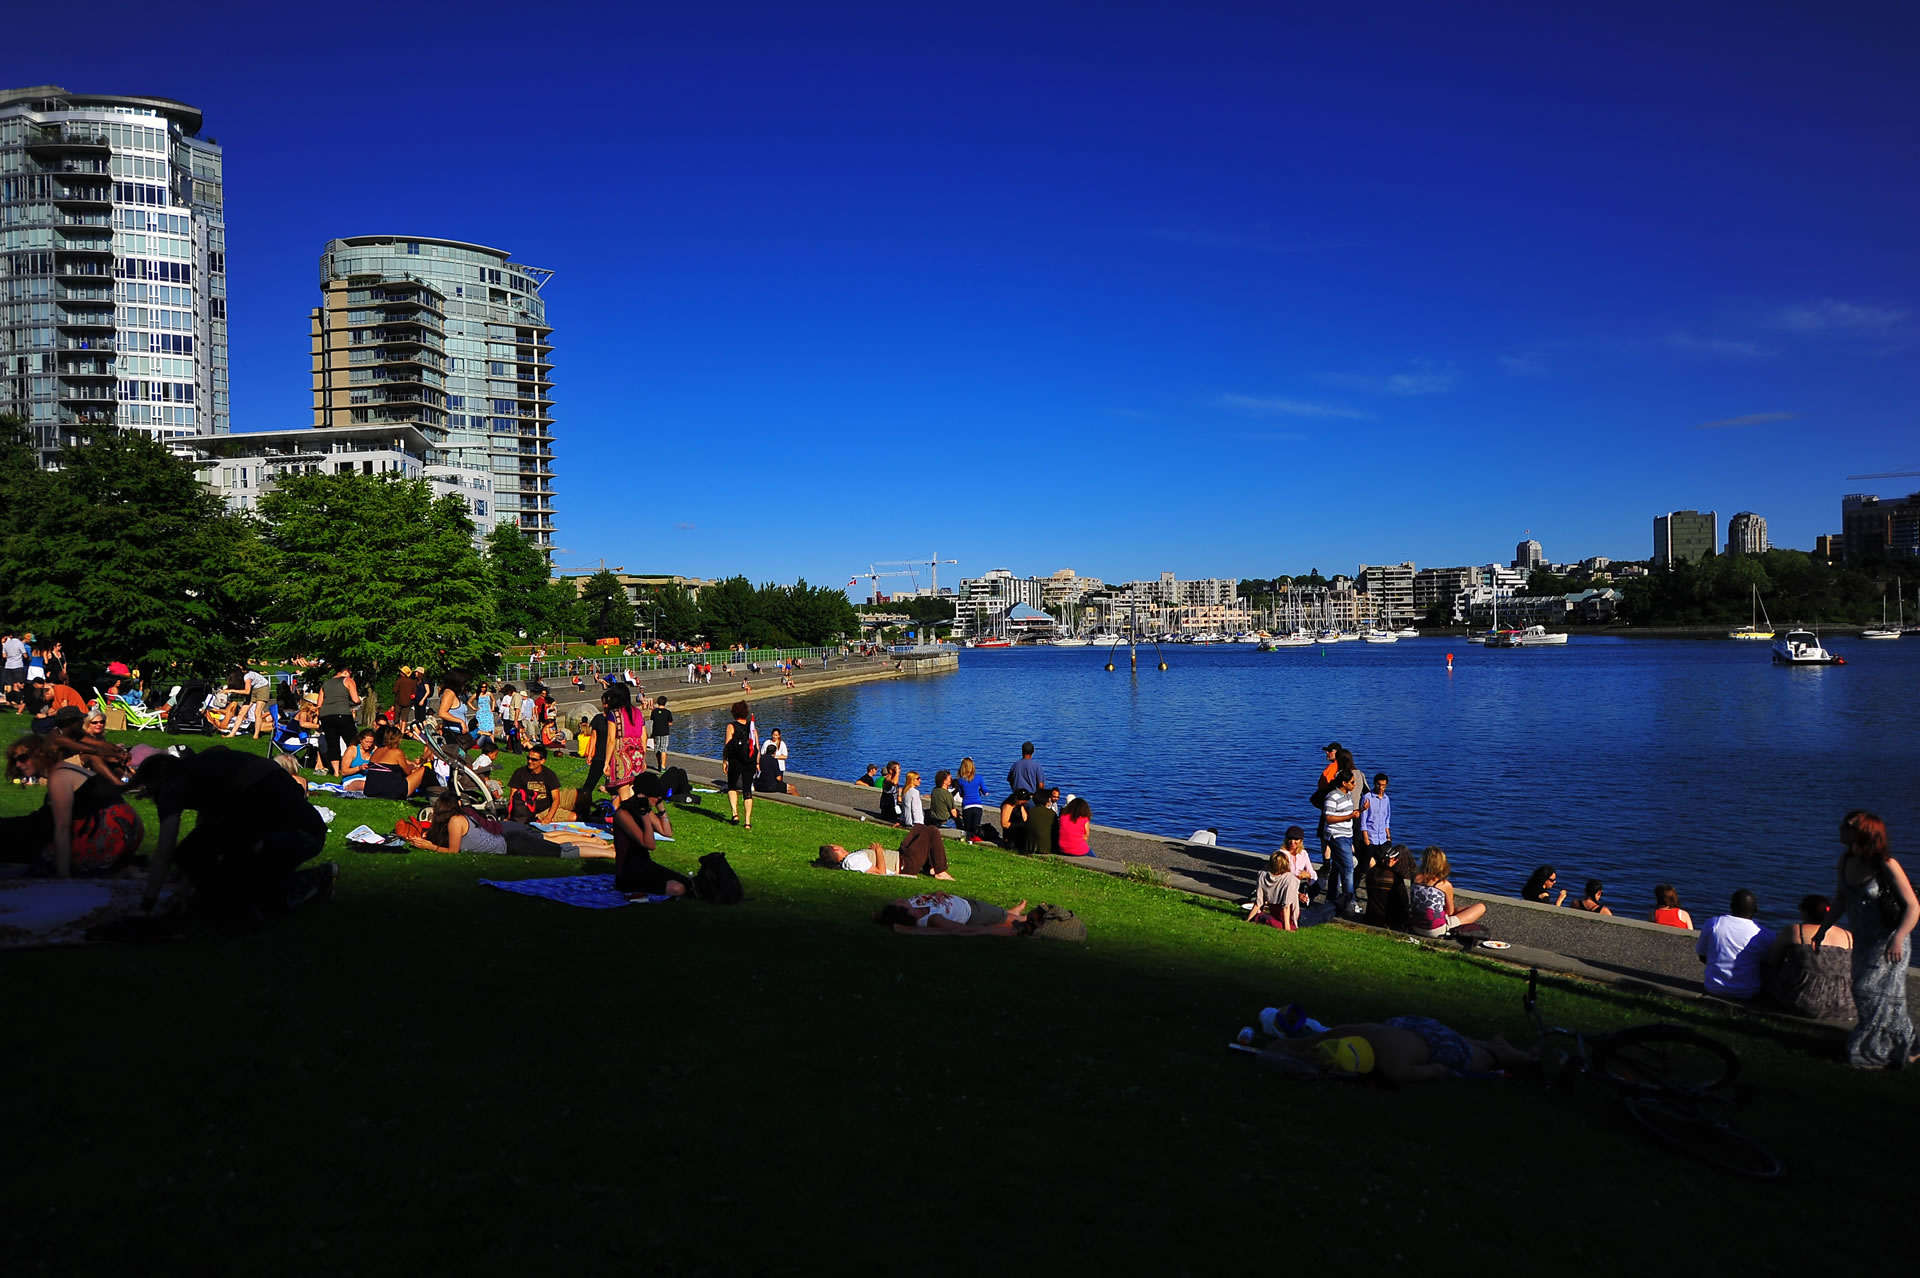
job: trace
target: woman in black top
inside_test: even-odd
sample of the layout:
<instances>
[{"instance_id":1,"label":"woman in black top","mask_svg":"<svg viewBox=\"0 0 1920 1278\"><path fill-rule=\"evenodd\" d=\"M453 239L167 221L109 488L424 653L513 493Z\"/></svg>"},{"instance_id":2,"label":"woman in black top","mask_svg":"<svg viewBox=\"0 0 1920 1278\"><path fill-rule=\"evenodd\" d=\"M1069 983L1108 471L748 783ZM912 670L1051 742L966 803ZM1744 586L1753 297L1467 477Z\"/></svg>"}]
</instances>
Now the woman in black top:
<instances>
[{"instance_id":1,"label":"woman in black top","mask_svg":"<svg viewBox=\"0 0 1920 1278\"><path fill-rule=\"evenodd\" d=\"M745 828L751 830L755 757L751 742L750 710L747 701L734 702L730 709L732 719L726 726L722 755L726 768L726 787L733 824L740 825L740 805L745 802Z\"/></svg>"},{"instance_id":2,"label":"woman in black top","mask_svg":"<svg viewBox=\"0 0 1920 1278\"><path fill-rule=\"evenodd\" d=\"M662 816L654 811L648 797L636 795L615 809L612 825L615 847L615 886L621 893L678 896L685 895L689 882L686 877L657 864L651 857L655 847L654 832L661 827Z\"/></svg>"}]
</instances>

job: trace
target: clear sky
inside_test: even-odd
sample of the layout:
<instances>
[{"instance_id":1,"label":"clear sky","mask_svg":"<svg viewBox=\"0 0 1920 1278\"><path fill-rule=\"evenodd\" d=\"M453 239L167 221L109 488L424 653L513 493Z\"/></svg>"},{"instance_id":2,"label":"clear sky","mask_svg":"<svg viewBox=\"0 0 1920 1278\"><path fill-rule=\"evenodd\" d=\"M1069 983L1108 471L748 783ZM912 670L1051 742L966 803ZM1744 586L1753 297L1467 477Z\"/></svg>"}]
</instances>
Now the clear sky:
<instances>
[{"instance_id":1,"label":"clear sky","mask_svg":"<svg viewBox=\"0 0 1920 1278\"><path fill-rule=\"evenodd\" d=\"M1760 511L1781 545L1837 530L1841 493L1920 489L1920 479L1846 482L1845 474L1918 467L1920 10L1909 4L990 4L204 6L171 18L152 6L33 7L1 18L0 83L172 96L197 104L226 152L236 430L309 423L307 322L324 241L385 231L477 241L552 270L561 563L836 584L874 560L951 556L943 581L997 566L1126 578L1351 571L1358 561L1504 562L1529 528L1552 559L1647 556L1654 513L1688 507Z\"/></svg>"}]
</instances>

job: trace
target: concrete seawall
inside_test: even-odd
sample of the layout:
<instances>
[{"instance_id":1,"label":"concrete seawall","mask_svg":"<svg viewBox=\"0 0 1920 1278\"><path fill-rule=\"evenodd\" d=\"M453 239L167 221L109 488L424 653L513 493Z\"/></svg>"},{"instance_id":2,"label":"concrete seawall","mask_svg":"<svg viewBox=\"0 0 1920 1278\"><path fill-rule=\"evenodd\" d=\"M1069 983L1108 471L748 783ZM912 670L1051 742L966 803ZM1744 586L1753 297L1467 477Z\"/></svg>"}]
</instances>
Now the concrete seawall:
<instances>
[{"instance_id":1,"label":"concrete seawall","mask_svg":"<svg viewBox=\"0 0 1920 1278\"><path fill-rule=\"evenodd\" d=\"M756 702L843 686L953 672L958 669L957 655L948 653L927 657L835 658L824 670L814 665L795 673L795 688L784 688L778 670L764 666L760 674L726 676L716 670L712 683L686 683L683 671L659 670L640 678L639 686L653 696L665 695L674 712L729 706L738 699ZM578 695L569 687L551 684L560 713L576 720L579 715L599 713L601 685L592 680ZM741 689L743 677L753 685L751 692Z\"/></svg>"},{"instance_id":2,"label":"concrete seawall","mask_svg":"<svg viewBox=\"0 0 1920 1278\"><path fill-rule=\"evenodd\" d=\"M1456 900L1487 904L1484 922L1493 937L1510 943L1509 951L1475 951L1502 962L1575 975L1628 989L1720 1003L1702 990L1696 930L1677 929L1619 915L1603 916L1508 897L1460 890ZM1095 855L1076 861L1090 871L1126 875L1131 865L1149 866L1163 874L1170 888L1236 905L1250 898L1256 873L1265 868L1269 852L1190 844L1178 838L1093 824L1088 841ZM786 779L801 792L798 796L757 794L756 799L795 805L879 824L879 791L863 784L789 771ZM718 759L675 753L669 759L698 780L723 779L724 767ZM1912 997L1920 998L1920 972L1909 977ZM1421 939L1421 943L1453 949L1454 941ZM943 837L953 841L964 837L958 829L943 829ZM886 838L891 826L880 826L873 837ZM1328 920L1336 926L1361 926L1341 920Z\"/></svg>"}]
</instances>

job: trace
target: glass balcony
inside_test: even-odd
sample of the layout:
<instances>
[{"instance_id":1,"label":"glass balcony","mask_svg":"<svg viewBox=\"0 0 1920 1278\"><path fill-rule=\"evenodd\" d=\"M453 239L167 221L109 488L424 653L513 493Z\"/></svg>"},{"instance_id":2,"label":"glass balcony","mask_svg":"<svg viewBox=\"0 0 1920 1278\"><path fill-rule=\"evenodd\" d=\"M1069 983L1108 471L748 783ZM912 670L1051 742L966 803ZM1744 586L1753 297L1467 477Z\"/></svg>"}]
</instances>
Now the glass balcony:
<instances>
[{"instance_id":1,"label":"glass balcony","mask_svg":"<svg viewBox=\"0 0 1920 1278\"><path fill-rule=\"evenodd\" d=\"M115 420L115 411L111 408L99 409L63 410L56 416L56 421L63 425L95 426L112 425Z\"/></svg>"},{"instance_id":2,"label":"glass balcony","mask_svg":"<svg viewBox=\"0 0 1920 1278\"><path fill-rule=\"evenodd\" d=\"M48 126L29 129L25 140L26 151L34 155L81 154L110 155L111 143L107 136L75 127Z\"/></svg>"},{"instance_id":3,"label":"glass balcony","mask_svg":"<svg viewBox=\"0 0 1920 1278\"><path fill-rule=\"evenodd\" d=\"M82 360L59 363L57 370L60 377L67 378L104 379L113 380L118 375L112 362Z\"/></svg>"},{"instance_id":4,"label":"glass balcony","mask_svg":"<svg viewBox=\"0 0 1920 1278\"><path fill-rule=\"evenodd\" d=\"M57 397L61 403L84 404L105 404L114 402L113 388L109 386L89 385L62 385Z\"/></svg>"},{"instance_id":5,"label":"glass balcony","mask_svg":"<svg viewBox=\"0 0 1920 1278\"><path fill-rule=\"evenodd\" d=\"M112 330L114 326L113 313L109 310L97 311L65 312L55 317L56 326L65 329L99 329Z\"/></svg>"},{"instance_id":6,"label":"glass balcony","mask_svg":"<svg viewBox=\"0 0 1920 1278\"><path fill-rule=\"evenodd\" d=\"M69 339L54 342L55 351L94 351L113 352L117 348L112 338L98 338L96 339Z\"/></svg>"},{"instance_id":7,"label":"glass balcony","mask_svg":"<svg viewBox=\"0 0 1920 1278\"><path fill-rule=\"evenodd\" d=\"M56 205L112 207L112 186L80 186L55 191L50 198Z\"/></svg>"}]
</instances>

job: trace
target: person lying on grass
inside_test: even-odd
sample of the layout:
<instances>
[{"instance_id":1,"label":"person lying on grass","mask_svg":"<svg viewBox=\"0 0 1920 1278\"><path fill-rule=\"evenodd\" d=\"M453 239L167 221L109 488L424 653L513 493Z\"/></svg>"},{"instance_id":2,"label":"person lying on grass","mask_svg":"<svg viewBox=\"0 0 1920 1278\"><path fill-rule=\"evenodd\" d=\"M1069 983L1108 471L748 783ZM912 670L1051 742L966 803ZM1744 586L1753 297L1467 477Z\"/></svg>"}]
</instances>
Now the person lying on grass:
<instances>
[{"instance_id":1,"label":"person lying on grass","mask_svg":"<svg viewBox=\"0 0 1920 1278\"><path fill-rule=\"evenodd\" d=\"M612 851L570 842L550 841L526 824L489 818L462 803L449 791L437 795L432 802L433 821L424 835L405 839L411 847L449 854L464 852L497 855L572 857L604 857L613 855Z\"/></svg>"},{"instance_id":2,"label":"person lying on grass","mask_svg":"<svg viewBox=\"0 0 1920 1278\"><path fill-rule=\"evenodd\" d=\"M945 892L935 892L892 901L874 915L875 923L892 926L899 933L920 935L933 934L955 936L1023 936L1028 902L1022 899L1016 907L1005 908L986 902Z\"/></svg>"},{"instance_id":3,"label":"person lying on grass","mask_svg":"<svg viewBox=\"0 0 1920 1278\"><path fill-rule=\"evenodd\" d=\"M1259 1051L1262 1063L1297 1072L1329 1076L1360 1074L1396 1084L1436 1080L1531 1064L1538 1056L1515 1047L1500 1035L1488 1040L1471 1039L1430 1017L1400 1016L1382 1022L1338 1025L1322 1033L1274 1040Z\"/></svg>"}]
</instances>

